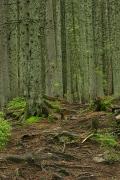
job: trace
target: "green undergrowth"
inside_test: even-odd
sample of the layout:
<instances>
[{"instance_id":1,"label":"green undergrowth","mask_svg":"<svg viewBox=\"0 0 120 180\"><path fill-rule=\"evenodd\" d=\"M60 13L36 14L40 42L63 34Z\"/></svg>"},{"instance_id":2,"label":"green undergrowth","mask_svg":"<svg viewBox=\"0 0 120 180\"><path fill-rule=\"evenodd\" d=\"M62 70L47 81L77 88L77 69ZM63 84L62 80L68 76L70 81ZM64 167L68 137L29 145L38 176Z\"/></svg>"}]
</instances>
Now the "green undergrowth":
<instances>
[{"instance_id":1,"label":"green undergrowth","mask_svg":"<svg viewBox=\"0 0 120 180\"><path fill-rule=\"evenodd\" d=\"M36 123L43 121L41 122L46 121L49 123L51 123L55 122L55 120L53 116L54 115L49 115L48 118L43 117L45 116L40 117L36 116L32 116L28 118L24 121L24 124L30 125Z\"/></svg>"},{"instance_id":2,"label":"green undergrowth","mask_svg":"<svg viewBox=\"0 0 120 180\"><path fill-rule=\"evenodd\" d=\"M4 148L7 143L8 142L11 135L11 131L12 129L11 124L7 121L0 117L0 149Z\"/></svg>"},{"instance_id":3,"label":"green undergrowth","mask_svg":"<svg viewBox=\"0 0 120 180\"><path fill-rule=\"evenodd\" d=\"M7 104L7 108L11 110L11 109L14 110L24 109L26 106L26 100L25 102L24 98L18 97L16 98L15 98Z\"/></svg>"},{"instance_id":4,"label":"green undergrowth","mask_svg":"<svg viewBox=\"0 0 120 180\"><path fill-rule=\"evenodd\" d=\"M116 162L120 162L120 147L116 137L112 135L109 133L98 133L94 134L91 138L91 139L100 144L103 151L104 151L104 155L105 161L109 164Z\"/></svg>"},{"instance_id":5,"label":"green undergrowth","mask_svg":"<svg viewBox=\"0 0 120 180\"><path fill-rule=\"evenodd\" d=\"M118 143L116 137L112 135L109 133L103 133L105 134L100 133L96 133L90 138L95 141L96 141L96 142L101 144L101 146L106 147L112 147L113 148L118 146Z\"/></svg>"},{"instance_id":6,"label":"green undergrowth","mask_svg":"<svg viewBox=\"0 0 120 180\"><path fill-rule=\"evenodd\" d=\"M4 112L2 111L0 111L0 118L4 118Z\"/></svg>"},{"instance_id":7,"label":"green undergrowth","mask_svg":"<svg viewBox=\"0 0 120 180\"><path fill-rule=\"evenodd\" d=\"M106 111L110 108L111 108L113 100L114 100L114 97L110 96L106 96L108 97L100 97L96 98L96 99L92 105L95 109L97 111Z\"/></svg>"},{"instance_id":8,"label":"green undergrowth","mask_svg":"<svg viewBox=\"0 0 120 180\"><path fill-rule=\"evenodd\" d=\"M18 98L14 98L13 100L9 101L6 107L6 116L8 114L7 118L13 118L17 120L17 119L22 118L20 117L24 114L26 106L26 102L24 98L20 97L16 97Z\"/></svg>"},{"instance_id":9,"label":"green undergrowth","mask_svg":"<svg viewBox=\"0 0 120 180\"><path fill-rule=\"evenodd\" d=\"M61 108L61 106L60 102L56 100L57 101L53 101L45 100L45 102L50 109L53 109L54 112L59 113Z\"/></svg>"},{"instance_id":10,"label":"green undergrowth","mask_svg":"<svg viewBox=\"0 0 120 180\"><path fill-rule=\"evenodd\" d=\"M101 106L100 110L102 111L106 111L108 107L109 108L110 108L112 104L113 98L111 97L107 97L109 98L105 98L102 102L101 100Z\"/></svg>"}]
</instances>

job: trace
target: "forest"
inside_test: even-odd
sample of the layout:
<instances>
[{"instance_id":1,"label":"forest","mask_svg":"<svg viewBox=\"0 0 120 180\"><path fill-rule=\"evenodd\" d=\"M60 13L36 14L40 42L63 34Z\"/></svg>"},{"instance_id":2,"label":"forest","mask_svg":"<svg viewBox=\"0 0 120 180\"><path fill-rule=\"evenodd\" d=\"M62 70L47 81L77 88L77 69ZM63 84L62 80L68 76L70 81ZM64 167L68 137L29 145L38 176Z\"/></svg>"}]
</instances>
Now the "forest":
<instances>
[{"instance_id":1,"label":"forest","mask_svg":"<svg viewBox=\"0 0 120 180\"><path fill-rule=\"evenodd\" d=\"M120 17L120 0L17 0L1 0L0 3L0 179L17 180L116 180L120 180L120 25L119 21Z\"/></svg>"}]
</instances>

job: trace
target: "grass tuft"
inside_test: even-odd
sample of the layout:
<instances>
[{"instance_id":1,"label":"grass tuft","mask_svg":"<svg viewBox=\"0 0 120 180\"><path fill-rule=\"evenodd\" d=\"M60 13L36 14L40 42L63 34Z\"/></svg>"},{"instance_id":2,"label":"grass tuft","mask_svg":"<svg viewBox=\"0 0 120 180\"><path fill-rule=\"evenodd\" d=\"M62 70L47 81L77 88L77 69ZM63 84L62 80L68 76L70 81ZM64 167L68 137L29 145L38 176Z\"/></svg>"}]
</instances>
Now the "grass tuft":
<instances>
[{"instance_id":1,"label":"grass tuft","mask_svg":"<svg viewBox=\"0 0 120 180\"><path fill-rule=\"evenodd\" d=\"M113 147L113 148L118 146L118 143L115 137L112 135L108 133L105 134L98 133L94 134L94 136L90 139L94 140L99 143L104 147Z\"/></svg>"}]
</instances>

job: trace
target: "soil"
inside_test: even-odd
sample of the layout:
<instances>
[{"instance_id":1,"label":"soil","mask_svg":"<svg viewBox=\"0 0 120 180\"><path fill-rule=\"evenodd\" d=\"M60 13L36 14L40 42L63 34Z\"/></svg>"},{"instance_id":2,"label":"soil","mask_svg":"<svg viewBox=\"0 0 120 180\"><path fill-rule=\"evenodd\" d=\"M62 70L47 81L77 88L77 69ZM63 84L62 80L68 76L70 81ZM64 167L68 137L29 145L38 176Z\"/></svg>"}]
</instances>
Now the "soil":
<instances>
[{"instance_id":1,"label":"soil","mask_svg":"<svg viewBox=\"0 0 120 180\"><path fill-rule=\"evenodd\" d=\"M3 180L53 180L114 180L112 179L119 180L120 178L120 162L109 163L102 161L104 162L95 162L94 158L104 153L105 150L97 143L89 139L85 139L93 130L92 123L93 119L97 119L99 121L97 129L101 129L105 131L111 128L110 127L111 121L114 121L114 115L108 112L100 112L88 111L86 106L81 108L78 104L74 105L63 104L70 110L64 114L64 119L59 119L49 123L47 119L31 125L22 125L12 122L13 124L12 136L10 140L5 149L0 151L0 179Z\"/></svg>"}]
</instances>

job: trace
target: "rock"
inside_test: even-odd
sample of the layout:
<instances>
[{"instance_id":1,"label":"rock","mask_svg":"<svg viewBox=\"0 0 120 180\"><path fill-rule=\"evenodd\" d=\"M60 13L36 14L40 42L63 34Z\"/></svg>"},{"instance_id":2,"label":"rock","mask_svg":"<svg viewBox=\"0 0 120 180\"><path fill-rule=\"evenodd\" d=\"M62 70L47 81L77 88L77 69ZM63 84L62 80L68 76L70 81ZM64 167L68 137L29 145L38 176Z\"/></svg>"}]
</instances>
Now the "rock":
<instances>
[{"instance_id":1,"label":"rock","mask_svg":"<svg viewBox=\"0 0 120 180\"><path fill-rule=\"evenodd\" d=\"M120 120L120 114L115 117L117 119L115 120Z\"/></svg>"},{"instance_id":2,"label":"rock","mask_svg":"<svg viewBox=\"0 0 120 180\"><path fill-rule=\"evenodd\" d=\"M78 115L72 115L71 117L70 115L70 120L77 120L81 117Z\"/></svg>"},{"instance_id":3,"label":"rock","mask_svg":"<svg viewBox=\"0 0 120 180\"><path fill-rule=\"evenodd\" d=\"M104 158L104 154L99 154L98 156L93 158L94 161L98 163L106 162L106 159Z\"/></svg>"}]
</instances>

